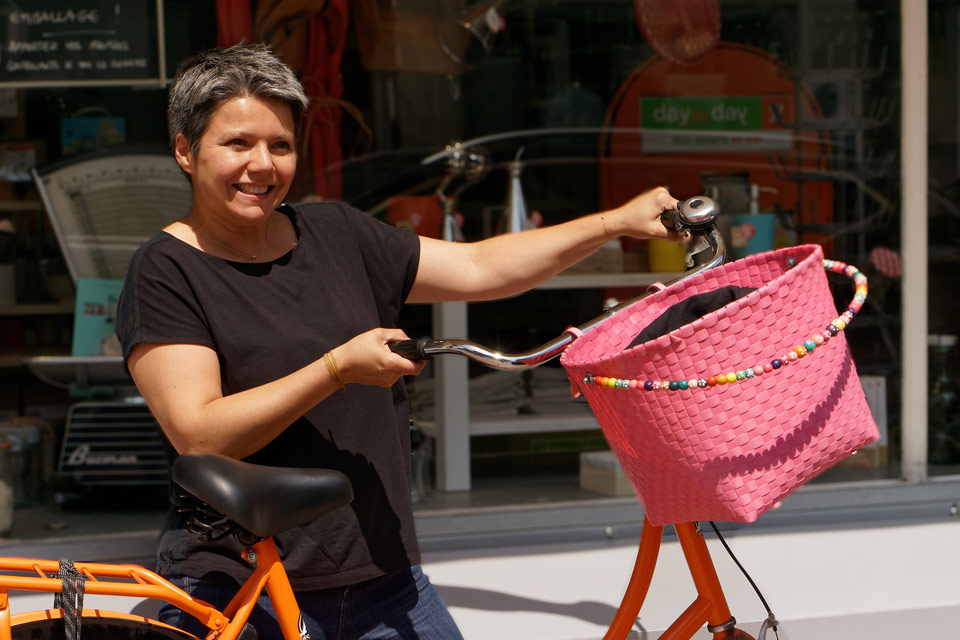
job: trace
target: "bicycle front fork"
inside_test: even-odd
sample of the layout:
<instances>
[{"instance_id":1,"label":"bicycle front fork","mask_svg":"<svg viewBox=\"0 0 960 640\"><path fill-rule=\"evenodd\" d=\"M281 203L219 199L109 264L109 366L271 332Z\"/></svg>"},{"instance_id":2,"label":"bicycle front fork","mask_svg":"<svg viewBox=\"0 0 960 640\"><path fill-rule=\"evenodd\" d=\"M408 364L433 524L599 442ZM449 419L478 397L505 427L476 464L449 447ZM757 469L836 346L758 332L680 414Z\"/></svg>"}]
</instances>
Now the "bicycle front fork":
<instances>
[{"instance_id":1,"label":"bicycle front fork","mask_svg":"<svg viewBox=\"0 0 960 640\"><path fill-rule=\"evenodd\" d=\"M753 640L751 636L736 628L736 621L732 616L705 541L695 522L673 524L697 591L697 598L670 626L661 636L661 640L689 640L705 624L716 640ZM620 607L603 640L624 640L632 629L650 587L662 540L663 527L653 525L645 518L635 567Z\"/></svg>"}]
</instances>

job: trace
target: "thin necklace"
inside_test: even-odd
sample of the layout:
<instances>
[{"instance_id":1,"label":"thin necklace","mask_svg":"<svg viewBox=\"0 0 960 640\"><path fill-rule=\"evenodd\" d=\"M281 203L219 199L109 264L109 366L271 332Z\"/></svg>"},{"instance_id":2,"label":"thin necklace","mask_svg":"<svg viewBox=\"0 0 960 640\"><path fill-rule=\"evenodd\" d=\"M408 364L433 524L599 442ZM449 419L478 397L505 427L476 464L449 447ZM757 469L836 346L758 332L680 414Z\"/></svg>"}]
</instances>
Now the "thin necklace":
<instances>
[{"instance_id":1,"label":"thin necklace","mask_svg":"<svg viewBox=\"0 0 960 640\"><path fill-rule=\"evenodd\" d=\"M256 260L263 252L267 248L269 233L266 235L263 243L259 250L254 254L248 254L240 251L222 242L205 229L202 224L197 227L198 230L202 232L215 243L221 247L229 251L250 261Z\"/></svg>"}]
</instances>

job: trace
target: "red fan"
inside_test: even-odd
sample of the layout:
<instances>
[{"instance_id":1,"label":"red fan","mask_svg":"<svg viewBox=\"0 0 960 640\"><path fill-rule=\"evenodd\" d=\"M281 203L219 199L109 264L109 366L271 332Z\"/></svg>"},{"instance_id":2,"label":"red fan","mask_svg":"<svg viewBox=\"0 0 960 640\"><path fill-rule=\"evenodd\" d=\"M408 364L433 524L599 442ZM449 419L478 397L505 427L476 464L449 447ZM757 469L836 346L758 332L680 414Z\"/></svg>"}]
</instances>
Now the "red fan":
<instances>
[{"instance_id":1,"label":"red fan","mask_svg":"<svg viewBox=\"0 0 960 640\"><path fill-rule=\"evenodd\" d=\"M695 61L708 53L718 43L721 27L720 9L717 0L634 0L635 14L640 30L648 44L662 57L676 64L683 64Z\"/></svg>"}]
</instances>

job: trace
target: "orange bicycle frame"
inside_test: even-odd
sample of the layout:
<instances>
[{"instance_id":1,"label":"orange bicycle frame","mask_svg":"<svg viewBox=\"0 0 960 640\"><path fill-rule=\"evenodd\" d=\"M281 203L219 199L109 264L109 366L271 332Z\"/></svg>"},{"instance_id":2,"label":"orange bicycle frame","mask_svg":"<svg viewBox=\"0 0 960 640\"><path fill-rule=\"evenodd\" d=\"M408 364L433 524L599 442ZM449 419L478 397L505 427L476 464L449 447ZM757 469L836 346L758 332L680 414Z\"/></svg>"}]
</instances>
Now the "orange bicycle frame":
<instances>
[{"instance_id":1,"label":"orange bicycle frame","mask_svg":"<svg viewBox=\"0 0 960 640\"><path fill-rule=\"evenodd\" d=\"M203 601L196 599L155 573L135 565L109 564L76 562L73 566L85 577L84 594L118 596L165 601L192 615L212 631L206 637L221 640L235 640L243 629L260 594L265 588L276 611L283 636L289 640L300 639L300 610L272 538L267 538L244 552L244 558L256 567L223 612ZM14 558L0 558L0 571L34 575L0 575L0 640L11 640L11 626L45 618L61 618L61 610L36 611L13 615L9 608L9 591L62 593L62 580L58 577L59 565L58 561ZM167 626L141 616L84 608L83 617L122 618Z\"/></svg>"},{"instance_id":2,"label":"orange bicycle frame","mask_svg":"<svg viewBox=\"0 0 960 640\"><path fill-rule=\"evenodd\" d=\"M242 631L259 596L265 589L272 602L284 639L295 640L300 639L300 610L273 540L269 537L243 552L243 558L256 567L222 612L206 602L196 599L155 573L138 566L78 562L73 565L86 579L84 589L85 594L120 596L165 601L194 616L209 629L208 640L235 640ZM749 639L749 635L736 629L705 541L695 523L679 523L674 525L697 591L697 597L663 634L660 640L689 640L705 623L716 640ZM62 618L62 611L54 609L11 615L8 595L10 591L62 592L58 561L11 558L0 558L0 571L34 575L0 575L0 640L11 640L12 625L44 619ZM645 517L636 563L622 602L603 640L624 640L631 631L650 587L662 540L663 526L653 526ZM120 618L167 626L144 617L123 613L85 609L83 617Z\"/></svg>"},{"instance_id":3,"label":"orange bicycle frame","mask_svg":"<svg viewBox=\"0 0 960 640\"><path fill-rule=\"evenodd\" d=\"M670 626L661 636L661 640L689 640L705 623L716 639L749 638L744 632L734 629L735 620L732 616L705 542L695 522L673 524L697 591L697 598ZM662 540L663 526L653 526L645 517L636 563L622 602L603 640L624 640L632 629L650 587Z\"/></svg>"}]
</instances>

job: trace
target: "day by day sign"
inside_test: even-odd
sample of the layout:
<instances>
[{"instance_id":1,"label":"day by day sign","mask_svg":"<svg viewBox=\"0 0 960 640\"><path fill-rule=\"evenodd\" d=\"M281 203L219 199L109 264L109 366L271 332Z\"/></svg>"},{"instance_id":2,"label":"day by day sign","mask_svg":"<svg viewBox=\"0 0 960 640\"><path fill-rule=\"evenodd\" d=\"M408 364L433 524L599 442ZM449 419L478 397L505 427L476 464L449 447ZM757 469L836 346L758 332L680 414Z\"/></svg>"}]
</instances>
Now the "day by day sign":
<instances>
[{"instance_id":1,"label":"day by day sign","mask_svg":"<svg viewBox=\"0 0 960 640\"><path fill-rule=\"evenodd\" d=\"M722 97L655 97L641 98L640 103L643 151L653 153L666 153L716 151L789 151L793 144L793 133L787 126L792 120L792 101L789 96L726 96Z\"/></svg>"}]
</instances>

